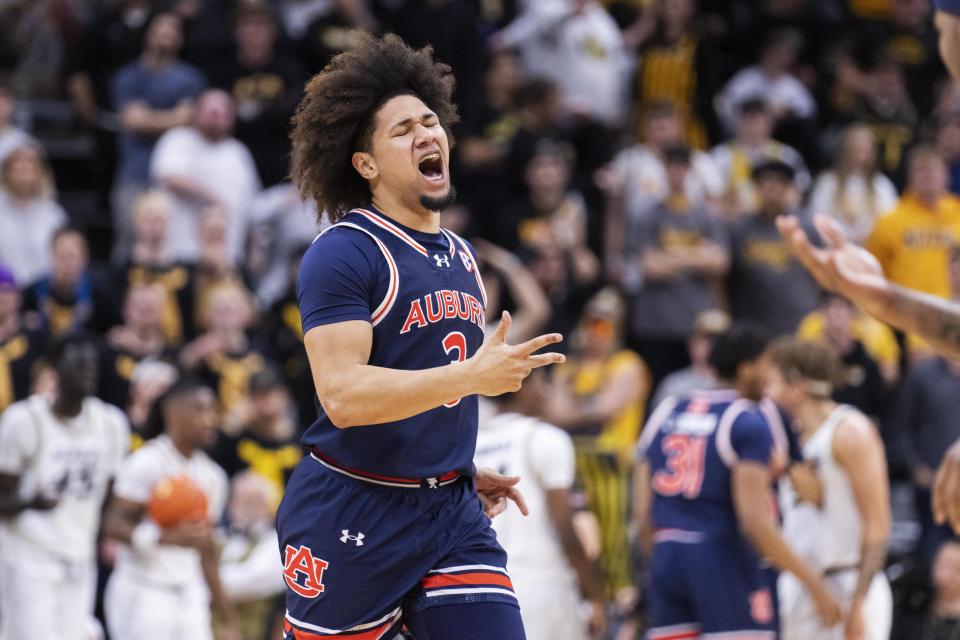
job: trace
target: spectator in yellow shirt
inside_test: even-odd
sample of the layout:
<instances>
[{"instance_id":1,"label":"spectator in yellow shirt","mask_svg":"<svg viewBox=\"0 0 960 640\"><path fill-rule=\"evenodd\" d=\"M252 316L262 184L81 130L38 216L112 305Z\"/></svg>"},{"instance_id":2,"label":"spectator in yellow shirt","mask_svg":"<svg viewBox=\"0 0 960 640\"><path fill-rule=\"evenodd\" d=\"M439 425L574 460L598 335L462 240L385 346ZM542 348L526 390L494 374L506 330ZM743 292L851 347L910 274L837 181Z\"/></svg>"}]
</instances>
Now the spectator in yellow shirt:
<instances>
[{"instance_id":1,"label":"spectator in yellow shirt","mask_svg":"<svg viewBox=\"0 0 960 640\"><path fill-rule=\"evenodd\" d=\"M951 250L960 244L960 199L948 193L948 174L945 160L934 147L918 146L910 153L907 190L890 213L879 219L865 246L878 259L887 277L896 284L945 298L951 295L948 261Z\"/></svg>"}]
</instances>

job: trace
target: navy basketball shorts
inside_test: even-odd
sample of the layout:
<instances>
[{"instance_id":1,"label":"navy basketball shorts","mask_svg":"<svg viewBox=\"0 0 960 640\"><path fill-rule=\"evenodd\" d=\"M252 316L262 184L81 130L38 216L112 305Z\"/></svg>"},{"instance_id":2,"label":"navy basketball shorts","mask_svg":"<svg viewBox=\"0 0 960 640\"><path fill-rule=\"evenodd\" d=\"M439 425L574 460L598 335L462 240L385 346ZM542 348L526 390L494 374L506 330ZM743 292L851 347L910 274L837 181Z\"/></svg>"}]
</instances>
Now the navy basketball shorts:
<instances>
[{"instance_id":1,"label":"navy basketball shorts","mask_svg":"<svg viewBox=\"0 0 960 640\"><path fill-rule=\"evenodd\" d=\"M960 0L934 0L934 5L937 10L960 16Z\"/></svg>"},{"instance_id":2,"label":"navy basketball shorts","mask_svg":"<svg viewBox=\"0 0 960 640\"><path fill-rule=\"evenodd\" d=\"M776 604L770 589L770 579L759 565L758 558L737 540L705 540L696 542L661 539L655 544L650 571L649 606L650 627L647 636L648 640L679 640L702 639L773 640L777 637Z\"/></svg>"},{"instance_id":3,"label":"navy basketball shorts","mask_svg":"<svg viewBox=\"0 0 960 640\"><path fill-rule=\"evenodd\" d=\"M406 619L431 607L472 603L499 603L519 607L506 567L506 557L485 514L471 478L460 478L405 487L378 485L333 467L313 456L305 456L293 473L278 512L278 536L287 587L285 640L316 640L322 638L345 638L351 640L377 640L393 638ZM502 634L500 640L523 638L522 629ZM454 628L448 637L459 637Z\"/></svg>"}]
</instances>

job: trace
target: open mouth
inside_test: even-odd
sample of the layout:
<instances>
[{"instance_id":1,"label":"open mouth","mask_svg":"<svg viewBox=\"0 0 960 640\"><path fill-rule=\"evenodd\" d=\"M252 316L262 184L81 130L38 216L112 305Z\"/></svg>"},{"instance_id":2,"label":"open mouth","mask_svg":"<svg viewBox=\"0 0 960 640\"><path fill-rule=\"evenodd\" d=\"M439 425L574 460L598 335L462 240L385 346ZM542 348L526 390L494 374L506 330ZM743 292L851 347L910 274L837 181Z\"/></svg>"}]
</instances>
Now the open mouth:
<instances>
[{"instance_id":1,"label":"open mouth","mask_svg":"<svg viewBox=\"0 0 960 640\"><path fill-rule=\"evenodd\" d=\"M425 156L418 162L418 169L423 176L428 180L435 181L442 179L443 175L443 166L441 157L439 153L435 152Z\"/></svg>"}]
</instances>

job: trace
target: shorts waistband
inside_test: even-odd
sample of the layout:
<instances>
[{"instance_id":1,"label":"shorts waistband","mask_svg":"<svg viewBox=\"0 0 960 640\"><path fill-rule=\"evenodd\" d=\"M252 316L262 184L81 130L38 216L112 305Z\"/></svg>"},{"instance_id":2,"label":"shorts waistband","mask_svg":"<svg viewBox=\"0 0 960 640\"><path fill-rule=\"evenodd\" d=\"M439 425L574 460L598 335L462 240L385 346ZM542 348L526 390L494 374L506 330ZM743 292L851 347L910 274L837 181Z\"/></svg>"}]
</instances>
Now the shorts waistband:
<instances>
[{"instance_id":1,"label":"shorts waistband","mask_svg":"<svg viewBox=\"0 0 960 640\"><path fill-rule=\"evenodd\" d=\"M663 542L673 542L687 544L697 544L706 541L706 536L701 532L672 528L657 529L654 533L654 542L658 543Z\"/></svg>"},{"instance_id":2,"label":"shorts waistband","mask_svg":"<svg viewBox=\"0 0 960 640\"><path fill-rule=\"evenodd\" d=\"M852 565L841 565L829 567L823 570L822 574L826 577L832 577L841 574L860 570L860 566L851 564Z\"/></svg>"},{"instance_id":3,"label":"shorts waistband","mask_svg":"<svg viewBox=\"0 0 960 640\"><path fill-rule=\"evenodd\" d=\"M438 476L423 478L406 478L382 475L350 468L342 465L320 451L316 448L312 448L310 456L316 461L333 471L349 477L376 485L400 488L415 489L425 488L434 489L457 482L462 477L457 471L451 471Z\"/></svg>"}]
</instances>

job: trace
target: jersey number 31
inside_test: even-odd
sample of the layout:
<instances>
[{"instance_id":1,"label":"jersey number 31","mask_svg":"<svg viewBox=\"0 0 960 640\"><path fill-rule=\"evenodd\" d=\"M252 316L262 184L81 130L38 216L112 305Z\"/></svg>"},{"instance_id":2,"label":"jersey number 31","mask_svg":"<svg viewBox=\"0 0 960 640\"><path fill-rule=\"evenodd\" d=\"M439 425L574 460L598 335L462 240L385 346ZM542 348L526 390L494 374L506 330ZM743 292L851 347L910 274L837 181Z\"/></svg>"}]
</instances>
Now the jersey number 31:
<instances>
[{"instance_id":1,"label":"jersey number 31","mask_svg":"<svg viewBox=\"0 0 960 640\"><path fill-rule=\"evenodd\" d=\"M653 476L653 488L659 494L666 497L681 495L690 499L696 498L700 493L704 474L704 461L706 449L706 438L675 434L671 434L662 440L661 447L666 459L665 468L657 471Z\"/></svg>"}]
</instances>

